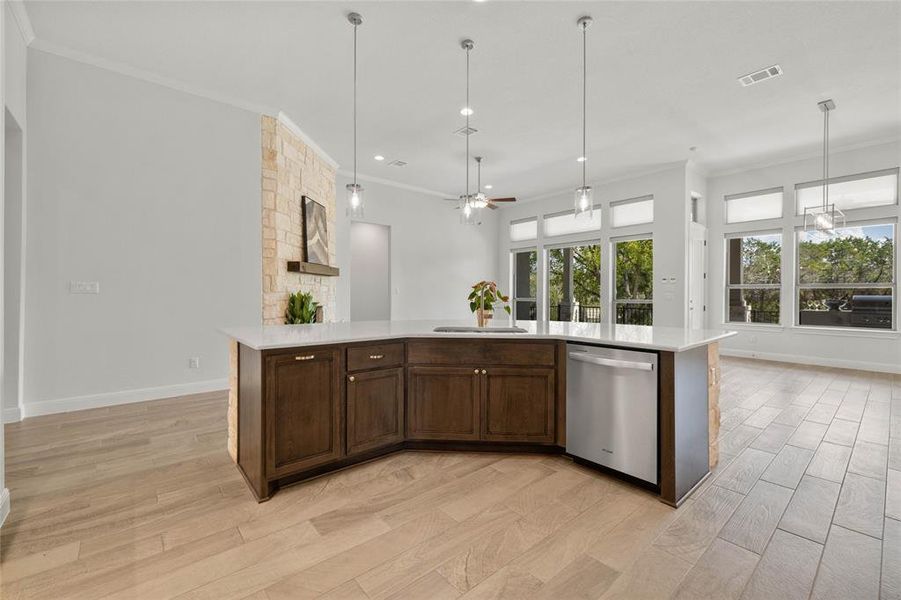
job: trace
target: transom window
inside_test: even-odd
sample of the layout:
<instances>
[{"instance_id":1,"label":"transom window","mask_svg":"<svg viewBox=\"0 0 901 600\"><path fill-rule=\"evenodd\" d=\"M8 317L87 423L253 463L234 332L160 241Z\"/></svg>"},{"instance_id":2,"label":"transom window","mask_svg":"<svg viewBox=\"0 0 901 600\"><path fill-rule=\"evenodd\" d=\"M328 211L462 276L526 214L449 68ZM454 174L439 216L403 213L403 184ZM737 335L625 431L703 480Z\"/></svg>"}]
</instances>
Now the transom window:
<instances>
[{"instance_id":1,"label":"transom window","mask_svg":"<svg viewBox=\"0 0 901 600\"><path fill-rule=\"evenodd\" d=\"M898 169L888 170L837 178L830 178L828 189L828 202L843 211L898 204ZM796 185L796 211L798 215L804 214L804 209L822 205L823 195L822 180Z\"/></svg>"},{"instance_id":2,"label":"transom window","mask_svg":"<svg viewBox=\"0 0 901 600\"><path fill-rule=\"evenodd\" d=\"M530 218L513 221L510 224L509 230L510 240L515 242L520 241L533 240L537 239L538 228L537 221L537 217Z\"/></svg>"},{"instance_id":3,"label":"transom window","mask_svg":"<svg viewBox=\"0 0 901 600\"><path fill-rule=\"evenodd\" d=\"M725 196L725 220L728 224L781 218L783 214L783 188L779 187L763 190Z\"/></svg>"},{"instance_id":4,"label":"transom window","mask_svg":"<svg viewBox=\"0 0 901 600\"><path fill-rule=\"evenodd\" d=\"M895 329L894 312L896 290L895 267L895 223L864 223L838 229L832 234L804 231L799 232L797 253L798 261L798 325L806 326Z\"/></svg>"},{"instance_id":5,"label":"transom window","mask_svg":"<svg viewBox=\"0 0 901 600\"><path fill-rule=\"evenodd\" d=\"M551 237L584 232L600 232L601 226L601 210L598 207L587 215L582 215L577 219L573 210L543 216L543 229L545 237Z\"/></svg>"},{"instance_id":6,"label":"transom window","mask_svg":"<svg viewBox=\"0 0 901 600\"><path fill-rule=\"evenodd\" d=\"M622 227L634 225L652 223L654 220L654 200L653 196L646 196L637 198L615 202L611 204L611 223L612 227Z\"/></svg>"}]
</instances>

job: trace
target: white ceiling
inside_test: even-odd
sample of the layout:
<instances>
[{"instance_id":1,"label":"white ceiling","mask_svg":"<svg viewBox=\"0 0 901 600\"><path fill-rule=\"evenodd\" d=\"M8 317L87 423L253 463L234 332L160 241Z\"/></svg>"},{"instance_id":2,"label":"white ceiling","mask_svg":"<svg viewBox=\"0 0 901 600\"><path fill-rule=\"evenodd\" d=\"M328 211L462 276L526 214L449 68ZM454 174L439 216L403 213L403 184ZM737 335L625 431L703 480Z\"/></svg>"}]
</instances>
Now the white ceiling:
<instances>
[{"instance_id":1,"label":"white ceiling","mask_svg":"<svg viewBox=\"0 0 901 600\"><path fill-rule=\"evenodd\" d=\"M372 2L30 2L26 6L38 40L107 60L111 60L247 102L283 110L346 170L352 165L351 108L351 28L344 15L354 9L365 19L359 31L359 172L456 195L463 191L464 139L451 133L463 125L465 52L458 45L465 36L475 40L472 63L473 153L485 156L482 182L495 184L491 194L527 198L575 187L579 183L581 38L574 22L584 13L595 17L589 33L589 179L615 178L689 158L715 172L816 152L820 148L822 118L815 103L831 96L839 106L831 121L833 147L901 137L901 3L897 2ZM736 77L775 63L782 65L785 76L747 88L739 86ZM386 165L395 158L410 162L403 170ZM389 159L379 164L371 158L378 152Z\"/></svg>"}]
</instances>

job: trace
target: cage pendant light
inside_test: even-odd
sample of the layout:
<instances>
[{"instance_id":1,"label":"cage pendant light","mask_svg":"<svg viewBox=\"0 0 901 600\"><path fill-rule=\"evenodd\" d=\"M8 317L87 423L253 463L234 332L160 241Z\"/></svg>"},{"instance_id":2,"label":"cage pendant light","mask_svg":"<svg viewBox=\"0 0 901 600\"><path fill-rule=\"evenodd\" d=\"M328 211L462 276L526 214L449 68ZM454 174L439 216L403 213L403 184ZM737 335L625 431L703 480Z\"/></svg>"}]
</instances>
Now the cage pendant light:
<instances>
[{"instance_id":1,"label":"cage pendant light","mask_svg":"<svg viewBox=\"0 0 901 600\"><path fill-rule=\"evenodd\" d=\"M823 113L823 168L822 191L822 203L818 206L804 207L804 231L814 231L833 235L836 229L844 228L846 221L844 213L829 201L829 124L830 112L836 108L834 101L830 99L818 102L818 107Z\"/></svg>"},{"instance_id":2,"label":"cage pendant light","mask_svg":"<svg viewBox=\"0 0 901 600\"><path fill-rule=\"evenodd\" d=\"M586 140L587 134L586 122L587 110L587 30L593 22L590 16L583 16L576 22L582 34L582 44L583 48L582 57L582 152L580 159L582 170L582 183L580 187L576 188L574 198L574 213L576 219L583 216L590 218L594 209L591 186L587 185L586 170L588 161Z\"/></svg>"},{"instance_id":3,"label":"cage pendant light","mask_svg":"<svg viewBox=\"0 0 901 600\"><path fill-rule=\"evenodd\" d=\"M364 214L364 207L363 188L357 181L357 29L362 23L362 17L358 13L352 12L347 15L347 20L353 25L353 183L346 185L347 203L347 215L356 218L362 218Z\"/></svg>"},{"instance_id":4,"label":"cage pendant light","mask_svg":"<svg viewBox=\"0 0 901 600\"><path fill-rule=\"evenodd\" d=\"M461 223L465 225L475 225L478 221L478 210L475 197L470 192L470 183L469 179L470 167L470 145L469 138L471 133L470 122L470 117L473 111L470 104L470 53L474 47L474 42L468 38L461 42L461 47L466 51L466 93L465 110L461 111L465 118L465 128L464 132L465 144L465 191L460 197L460 215Z\"/></svg>"}]
</instances>

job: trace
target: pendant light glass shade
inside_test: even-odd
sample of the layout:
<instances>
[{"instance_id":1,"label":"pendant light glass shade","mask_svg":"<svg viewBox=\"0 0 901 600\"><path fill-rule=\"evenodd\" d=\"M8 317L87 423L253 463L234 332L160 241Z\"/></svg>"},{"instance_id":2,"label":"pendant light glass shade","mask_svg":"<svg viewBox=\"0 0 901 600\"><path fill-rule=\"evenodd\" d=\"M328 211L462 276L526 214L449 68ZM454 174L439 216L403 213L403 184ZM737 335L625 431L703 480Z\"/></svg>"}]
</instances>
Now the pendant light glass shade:
<instances>
[{"instance_id":1,"label":"pendant light glass shade","mask_svg":"<svg viewBox=\"0 0 901 600\"><path fill-rule=\"evenodd\" d=\"M586 215L590 218L593 208L593 198L591 186L584 186L576 189L574 197L574 208L575 216Z\"/></svg>"},{"instance_id":2,"label":"pendant light glass shade","mask_svg":"<svg viewBox=\"0 0 901 600\"><path fill-rule=\"evenodd\" d=\"M461 197L460 214L460 222L464 225L475 225L478 221L477 217L478 215L478 211L472 198L468 196Z\"/></svg>"},{"instance_id":3,"label":"pendant light glass shade","mask_svg":"<svg viewBox=\"0 0 901 600\"><path fill-rule=\"evenodd\" d=\"M347 19L353 26L353 183L346 185L347 205L346 214L353 218L360 218L364 216L364 206L363 187L357 183L357 29L362 23L362 17L357 13L353 12L347 15Z\"/></svg>"},{"instance_id":4,"label":"pendant light glass shade","mask_svg":"<svg viewBox=\"0 0 901 600\"><path fill-rule=\"evenodd\" d=\"M347 204L347 214L352 217L360 218L364 216L364 201L363 194L364 190L362 186L356 183L346 184Z\"/></svg>"},{"instance_id":5,"label":"pendant light glass shade","mask_svg":"<svg viewBox=\"0 0 901 600\"><path fill-rule=\"evenodd\" d=\"M827 234L833 234L835 230L845 227L846 221L844 213L829 201L829 114L836 106L833 100L829 99L818 103L818 107L824 114L823 137L823 168L822 191L822 201L820 205L805 207L804 212L804 231L814 231Z\"/></svg>"},{"instance_id":6,"label":"pendant light glass shade","mask_svg":"<svg viewBox=\"0 0 901 600\"><path fill-rule=\"evenodd\" d=\"M582 58L582 145L582 152L578 160L581 164L582 170L582 185L574 191L574 218L586 217L590 218L594 209L593 202L592 187L586 184L587 174L586 169L588 160L587 147L587 40L586 32L592 23L591 16L583 16L576 22L582 34L583 49Z\"/></svg>"}]
</instances>

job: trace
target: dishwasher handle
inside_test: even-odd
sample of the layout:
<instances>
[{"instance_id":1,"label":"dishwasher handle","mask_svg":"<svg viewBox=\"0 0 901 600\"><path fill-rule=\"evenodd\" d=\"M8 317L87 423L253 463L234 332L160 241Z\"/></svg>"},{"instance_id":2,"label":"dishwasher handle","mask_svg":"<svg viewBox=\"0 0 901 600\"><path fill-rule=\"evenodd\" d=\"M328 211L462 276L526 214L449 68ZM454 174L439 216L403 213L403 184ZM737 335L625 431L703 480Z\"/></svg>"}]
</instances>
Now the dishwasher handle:
<instances>
[{"instance_id":1,"label":"dishwasher handle","mask_svg":"<svg viewBox=\"0 0 901 600\"><path fill-rule=\"evenodd\" d=\"M596 365L618 368L623 368L650 371L654 371L654 364L645 362L629 361L599 357L587 353L571 352L569 358L575 360Z\"/></svg>"}]
</instances>

